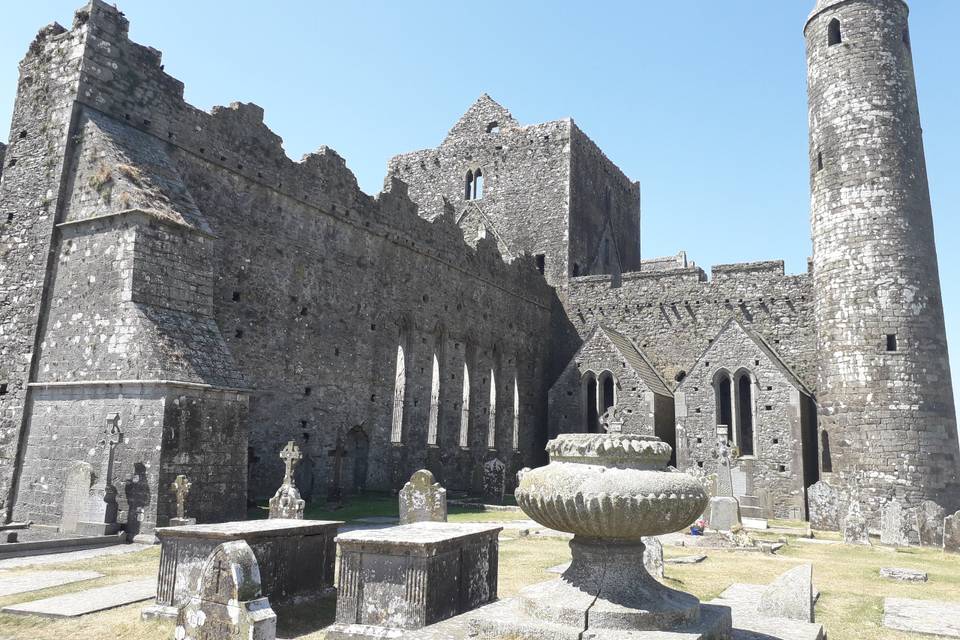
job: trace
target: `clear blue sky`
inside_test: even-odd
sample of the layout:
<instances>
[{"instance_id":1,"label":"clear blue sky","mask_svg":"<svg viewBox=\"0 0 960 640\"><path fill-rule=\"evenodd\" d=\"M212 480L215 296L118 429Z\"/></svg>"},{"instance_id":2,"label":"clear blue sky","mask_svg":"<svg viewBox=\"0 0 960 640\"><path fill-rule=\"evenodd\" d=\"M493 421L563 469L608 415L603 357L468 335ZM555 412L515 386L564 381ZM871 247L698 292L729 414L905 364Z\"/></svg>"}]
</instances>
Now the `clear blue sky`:
<instances>
[{"instance_id":1,"label":"clear blue sky","mask_svg":"<svg viewBox=\"0 0 960 640\"><path fill-rule=\"evenodd\" d=\"M629 176L641 182L643 194L643 253L648 257L685 251L701 265L783 258L790 272L804 271L810 250L804 43L801 30L815 0L720 0L588 2L556 1L467 2L398 0L253 2L125 0L119 4L131 21L132 38L163 51L167 71L186 83L186 99L204 109L238 100L263 105L268 123L283 138L289 155L295 159L325 143L344 156L367 193L379 191L390 155L437 145L448 129L480 93L487 92L526 124L571 116ZM960 222L960 136L957 26L960 22L960 0L912 0L912 36L935 217L955 387L960 389ZM39 27L56 20L67 26L81 0L8 2L0 28L0 123L8 122L16 88L17 65Z\"/></svg>"}]
</instances>

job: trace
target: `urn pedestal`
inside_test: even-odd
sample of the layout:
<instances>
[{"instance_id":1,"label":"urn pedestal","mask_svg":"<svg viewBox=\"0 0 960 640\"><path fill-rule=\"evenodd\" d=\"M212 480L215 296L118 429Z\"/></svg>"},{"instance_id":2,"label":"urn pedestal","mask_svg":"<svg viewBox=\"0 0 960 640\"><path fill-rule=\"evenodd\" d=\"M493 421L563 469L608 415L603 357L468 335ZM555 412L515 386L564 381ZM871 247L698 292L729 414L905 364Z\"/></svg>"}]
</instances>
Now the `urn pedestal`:
<instances>
[{"instance_id":1,"label":"urn pedestal","mask_svg":"<svg viewBox=\"0 0 960 640\"><path fill-rule=\"evenodd\" d=\"M668 637L672 640L727 640L731 630L730 609L702 604L695 596L662 585L647 572L643 562L644 545L640 538L674 532L689 526L703 512L708 498L700 483L689 475L666 470L672 448L656 438L622 434L565 434L547 444L551 464L525 473L515 494L518 504L526 514L544 526L574 534L571 565L558 579L526 587L514 598L486 608L470 621L471 629L484 637L563 640L639 640Z\"/></svg>"}]
</instances>

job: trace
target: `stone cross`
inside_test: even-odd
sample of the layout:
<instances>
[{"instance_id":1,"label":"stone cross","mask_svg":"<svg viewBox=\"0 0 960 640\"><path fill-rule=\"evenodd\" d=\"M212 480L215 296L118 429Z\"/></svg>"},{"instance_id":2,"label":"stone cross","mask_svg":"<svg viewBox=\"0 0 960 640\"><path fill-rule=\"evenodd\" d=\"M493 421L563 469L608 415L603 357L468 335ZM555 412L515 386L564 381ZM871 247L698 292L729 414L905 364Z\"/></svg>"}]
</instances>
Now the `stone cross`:
<instances>
[{"instance_id":1,"label":"stone cross","mask_svg":"<svg viewBox=\"0 0 960 640\"><path fill-rule=\"evenodd\" d=\"M717 462L717 497L733 497L733 485L731 467L731 461L732 453L728 437L728 428L725 424L717 426L717 442L713 454Z\"/></svg>"},{"instance_id":2,"label":"stone cross","mask_svg":"<svg viewBox=\"0 0 960 640\"><path fill-rule=\"evenodd\" d=\"M285 474L283 484L294 485L293 472L296 465L303 457L299 447L291 439L281 452L279 457L285 462Z\"/></svg>"},{"instance_id":3,"label":"stone cross","mask_svg":"<svg viewBox=\"0 0 960 640\"><path fill-rule=\"evenodd\" d=\"M181 474L177 476L175 480L171 485L171 490L175 493L177 504L177 519L185 519L185 502L188 494L192 486L192 484L186 476Z\"/></svg>"}]
</instances>

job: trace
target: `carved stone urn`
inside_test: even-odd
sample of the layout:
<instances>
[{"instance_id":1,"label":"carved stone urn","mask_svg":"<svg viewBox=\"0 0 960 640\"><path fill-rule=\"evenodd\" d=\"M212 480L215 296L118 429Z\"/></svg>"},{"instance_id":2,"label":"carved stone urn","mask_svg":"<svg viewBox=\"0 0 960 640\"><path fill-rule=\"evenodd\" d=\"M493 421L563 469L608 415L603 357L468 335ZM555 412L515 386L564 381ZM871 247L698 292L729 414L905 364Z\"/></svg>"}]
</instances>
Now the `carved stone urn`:
<instances>
[{"instance_id":1,"label":"carved stone urn","mask_svg":"<svg viewBox=\"0 0 960 640\"><path fill-rule=\"evenodd\" d=\"M550 465L525 472L515 493L518 505L533 519L546 527L574 534L571 565L558 579L524 588L513 603L511 612L478 627L501 637L538 637L547 632L550 637L641 638L664 631L679 632L678 638L726 638L730 630L730 611L703 606L696 597L662 585L644 569L642 537L674 532L688 527L703 511L709 499L700 483L690 475L666 470L672 448L657 438L618 433L614 434L564 434L549 443Z\"/></svg>"}]
</instances>

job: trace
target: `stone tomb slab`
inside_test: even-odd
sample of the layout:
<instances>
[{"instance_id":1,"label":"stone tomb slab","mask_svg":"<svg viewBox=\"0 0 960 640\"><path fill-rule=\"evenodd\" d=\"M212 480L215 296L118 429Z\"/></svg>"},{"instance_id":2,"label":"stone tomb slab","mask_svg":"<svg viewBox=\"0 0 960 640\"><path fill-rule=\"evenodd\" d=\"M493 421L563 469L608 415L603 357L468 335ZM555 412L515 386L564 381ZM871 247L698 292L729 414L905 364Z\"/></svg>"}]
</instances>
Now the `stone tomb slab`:
<instances>
[{"instance_id":1,"label":"stone tomb slab","mask_svg":"<svg viewBox=\"0 0 960 640\"><path fill-rule=\"evenodd\" d=\"M1 611L8 613L55 618L75 617L119 607L149 599L154 595L156 588L156 580L151 578L141 580L124 582L44 599L4 607Z\"/></svg>"},{"instance_id":2,"label":"stone tomb slab","mask_svg":"<svg viewBox=\"0 0 960 640\"><path fill-rule=\"evenodd\" d=\"M960 638L960 603L921 600L902 598L885 598L884 603L884 611L883 624L888 628L895 630L946 637Z\"/></svg>"},{"instance_id":3,"label":"stone tomb slab","mask_svg":"<svg viewBox=\"0 0 960 640\"><path fill-rule=\"evenodd\" d=\"M471 610L495 600L497 594L498 539L502 527L479 524L422 522L379 530L356 531L337 536L341 557L336 623L325 631L327 640L399 637L399 630L416 630Z\"/></svg>"},{"instance_id":4,"label":"stone tomb slab","mask_svg":"<svg viewBox=\"0 0 960 640\"><path fill-rule=\"evenodd\" d=\"M220 544L241 539L251 547L260 569L263 594L273 606L297 603L305 598L318 597L332 593L336 550L335 539L340 521L269 519L261 520L160 528L156 532L161 544L161 556L155 603L143 611L143 617L176 617L178 608L186 604L197 589L205 560Z\"/></svg>"},{"instance_id":5,"label":"stone tomb slab","mask_svg":"<svg viewBox=\"0 0 960 640\"><path fill-rule=\"evenodd\" d=\"M35 591L44 589L103 577L103 574L92 571L37 571L26 573L18 573L11 575L0 573L0 597Z\"/></svg>"}]
</instances>

